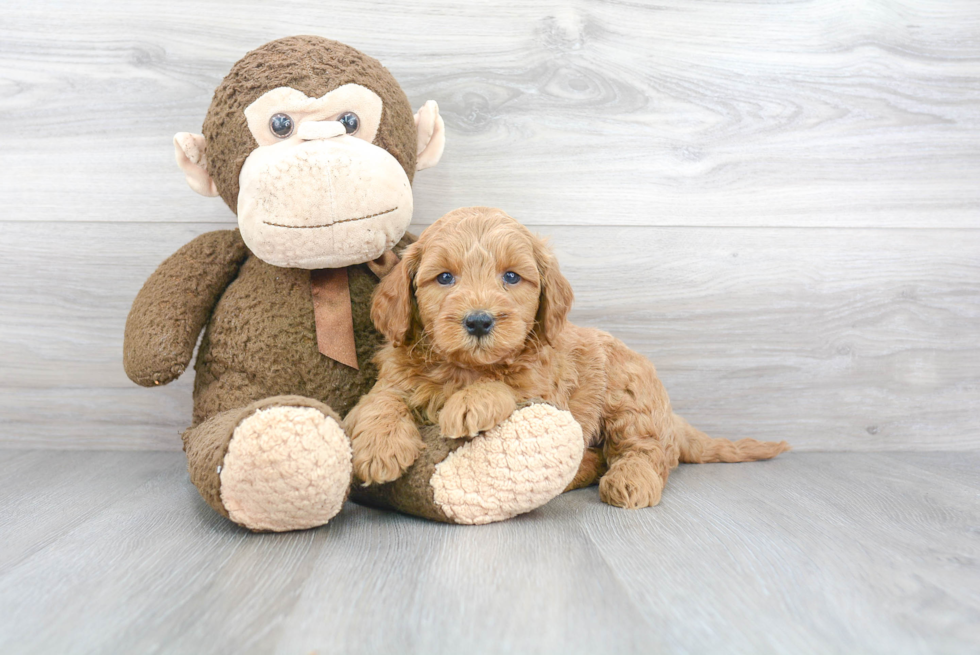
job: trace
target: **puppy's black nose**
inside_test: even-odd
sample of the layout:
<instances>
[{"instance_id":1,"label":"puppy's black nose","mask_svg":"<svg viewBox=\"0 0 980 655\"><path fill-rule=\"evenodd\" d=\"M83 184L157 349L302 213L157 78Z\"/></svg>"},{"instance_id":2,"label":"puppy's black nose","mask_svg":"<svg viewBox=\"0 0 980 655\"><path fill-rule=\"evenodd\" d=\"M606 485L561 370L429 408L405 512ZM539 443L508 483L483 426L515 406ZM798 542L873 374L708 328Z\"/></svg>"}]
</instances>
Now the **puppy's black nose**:
<instances>
[{"instance_id":1,"label":"puppy's black nose","mask_svg":"<svg viewBox=\"0 0 980 655\"><path fill-rule=\"evenodd\" d=\"M494 317L489 313L485 311L476 311L466 315L463 321L464 327L469 334L478 337L484 336L491 332L495 322Z\"/></svg>"}]
</instances>

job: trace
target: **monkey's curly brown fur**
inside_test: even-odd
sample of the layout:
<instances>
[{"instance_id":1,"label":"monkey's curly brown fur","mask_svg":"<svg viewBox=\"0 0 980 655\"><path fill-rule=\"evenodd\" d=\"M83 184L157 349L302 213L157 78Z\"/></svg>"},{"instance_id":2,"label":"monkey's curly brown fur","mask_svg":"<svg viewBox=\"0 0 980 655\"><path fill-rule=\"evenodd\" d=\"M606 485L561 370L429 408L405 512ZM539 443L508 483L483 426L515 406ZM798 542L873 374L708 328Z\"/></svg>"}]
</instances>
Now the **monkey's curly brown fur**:
<instances>
[{"instance_id":1,"label":"monkey's curly brown fur","mask_svg":"<svg viewBox=\"0 0 980 655\"><path fill-rule=\"evenodd\" d=\"M315 36L293 36L272 41L248 53L236 63L216 90L203 127L206 144L207 168L226 204L237 214L240 172L246 158L258 145L248 128L243 110L270 89L289 86L313 98L318 98L345 84L356 83L377 93L383 102L381 123L373 143L389 152L402 165L411 183L416 169L417 135L411 106L403 91L389 71L377 60L342 43Z\"/></svg>"},{"instance_id":2,"label":"monkey's curly brown fur","mask_svg":"<svg viewBox=\"0 0 980 655\"><path fill-rule=\"evenodd\" d=\"M421 443L412 414L440 425L444 437L466 437L491 428L511 414L516 404L537 397L571 412L583 428L587 446L602 446L609 469L600 481L600 496L606 503L629 508L657 505L669 474L680 462L745 461L771 458L788 449L786 443L712 439L672 412L668 396L651 363L606 332L574 326L566 320L574 295L546 244L501 210L469 207L449 213L426 230L418 242L407 249L399 266L381 282L373 297L372 318L389 342L377 357L380 379L346 419L353 446L356 475L369 483L394 479L417 457ZM491 313L495 321L491 332L480 338L464 329L464 316L477 310ZM516 284L502 277L508 270L520 275ZM436 278L449 272L455 281L448 285Z\"/></svg>"}]
</instances>

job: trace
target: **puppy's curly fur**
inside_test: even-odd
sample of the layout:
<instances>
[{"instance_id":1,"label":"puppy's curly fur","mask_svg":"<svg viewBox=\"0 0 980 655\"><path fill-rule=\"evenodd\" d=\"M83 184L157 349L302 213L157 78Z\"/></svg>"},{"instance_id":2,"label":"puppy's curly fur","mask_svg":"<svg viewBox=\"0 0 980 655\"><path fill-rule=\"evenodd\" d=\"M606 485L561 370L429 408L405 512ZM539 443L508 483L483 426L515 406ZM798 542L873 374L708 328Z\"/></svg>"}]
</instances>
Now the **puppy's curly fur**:
<instances>
[{"instance_id":1,"label":"puppy's curly fur","mask_svg":"<svg viewBox=\"0 0 980 655\"><path fill-rule=\"evenodd\" d=\"M389 342L378 355L379 380L345 419L353 447L355 475L368 484L394 480L415 460L422 447L416 423L438 423L445 438L473 437L508 418L520 402L538 398L571 412L582 427L588 447L601 446L609 468L599 483L600 499L615 506L633 508L657 505L670 472L680 462L737 462L771 458L789 449L786 444L743 439L737 442L707 437L671 411L670 400L651 363L605 332L567 323L574 293L546 244L501 210L477 207L454 210L429 227L378 287L373 298L372 319ZM486 334L466 321L476 313L489 314L494 323Z\"/></svg>"}]
</instances>

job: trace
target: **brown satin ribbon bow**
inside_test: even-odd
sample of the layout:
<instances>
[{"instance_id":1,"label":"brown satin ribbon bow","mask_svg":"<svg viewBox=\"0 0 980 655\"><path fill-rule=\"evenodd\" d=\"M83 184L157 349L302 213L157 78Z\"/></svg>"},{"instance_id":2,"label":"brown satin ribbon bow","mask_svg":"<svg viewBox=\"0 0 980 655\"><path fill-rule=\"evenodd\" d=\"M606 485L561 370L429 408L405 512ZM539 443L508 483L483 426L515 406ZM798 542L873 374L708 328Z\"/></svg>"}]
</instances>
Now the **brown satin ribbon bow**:
<instances>
[{"instance_id":1,"label":"brown satin ribbon bow","mask_svg":"<svg viewBox=\"0 0 980 655\"><path fill-rule=\"evenodd\" d=\"M333 269L313 269L310 276L318 347L320 353L343 364L358 370L349 284L348 267ZM366 262L371 271L380 279L389 273L400 260L394 252L389 250L375 260Z\"/></svg>"}]
</instances>

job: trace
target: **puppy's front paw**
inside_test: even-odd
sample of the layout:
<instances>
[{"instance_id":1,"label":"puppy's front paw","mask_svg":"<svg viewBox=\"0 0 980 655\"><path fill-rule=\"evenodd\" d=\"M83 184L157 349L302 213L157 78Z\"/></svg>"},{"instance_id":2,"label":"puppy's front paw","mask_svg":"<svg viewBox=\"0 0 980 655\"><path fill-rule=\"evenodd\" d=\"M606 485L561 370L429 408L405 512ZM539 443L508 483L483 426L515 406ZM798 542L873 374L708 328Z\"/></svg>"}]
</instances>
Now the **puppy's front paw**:
<instances>
[{"instance_id":1,"label":"puppy's front paw","mask_svg":"<svg viewBox=\"0 0 980 655\"><path fill-rule=\"evenodd\" d=\"M629 459L616 462L600 480L599 485L600 498L603 502L620 508L633 509L654 506L660 502L664 481L652 466L640 459Z\"/></svg>"},{"instance_id":2,"label":"puppy's front paw","mask_svg":"<svg viewBox=\"0 0 980 655\"><path fill-rule=\"evenodd\" d=\"M413 464L424 447L416 426L400 422L391 426L390 432L379 432L353 431L352 436L353 470L356 477L365 484L381 484L396 480Z\"/></svg>"},{"instance_id":3,"label":"puppy's front paw","mask_svg":"<svg viewBox=\"0 0 980 655\"><path fill-rule=\"evenodd\" d=\"M470 388L459 392L450 397L441 411L439 419L441 434L448 438L475 437L481 432L492 429L509 417L516 409L516 402L511 394L499 394L478 388Z\"/></svg>"}]
</instances>

